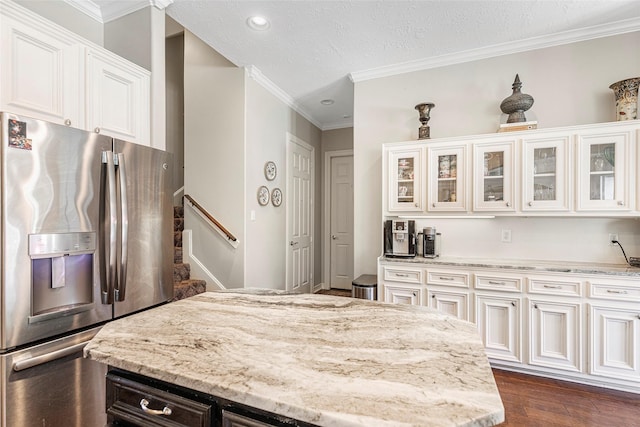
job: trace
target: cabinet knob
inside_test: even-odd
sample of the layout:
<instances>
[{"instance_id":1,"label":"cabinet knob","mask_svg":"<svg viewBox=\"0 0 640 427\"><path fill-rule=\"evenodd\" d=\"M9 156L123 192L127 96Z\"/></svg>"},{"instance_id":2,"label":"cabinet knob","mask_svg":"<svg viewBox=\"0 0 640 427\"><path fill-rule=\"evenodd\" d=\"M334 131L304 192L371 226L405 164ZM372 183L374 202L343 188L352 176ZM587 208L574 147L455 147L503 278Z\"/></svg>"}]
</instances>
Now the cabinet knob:
<instances>
[{"instance_id":1,"label":"cabinet knob","mask_svg":"<svg viewBox=\"0 0 640 427\"><path fill-rule=\"evenodd\" d=\"M528 206L533 206L533 202L531 200L529 203L528 201Z\"/></svg>"},{"instance_id":2,"label":"cabinet knob","mask_svg":"<svg viewBox=\"0 0 640 427\"><path fill-rule=\"evenodd\" d=\"M618 206L623 206L624 204L624 202L623 201L619 201L617 202Z\"/></svg>"},{"instance_id":3,"label":"cabinet knob","mask_svg":"<svg viewBox=\"0 0 640 427\"><path fill-rule=\"evenodd\" d=\"M511 304L514 308L516 306L515 302L511 301Z\"/></svg>"},{"instance_id":4,"label":"cabinet knob","mask_svg":"<svg viewBox=\"0 0 640 427\"><path fill-rule=\"evenodd\" d=\"M71 121L70 119L66 119L64 122L65 125L67 126L71 126Z\"/></svg>"},{"instance_id":5,"label":"cabinet knob","mask_svg":"<svg viewBox=\"0 0 640 427\"><path fill-rule=\"evenodd\" d=\"M506 206L509 207L511 206L510 202L506 202Z\"/></svg>"},{"instance_id":6,"label":"cabinet knob","mask_svg":"<svg viewBox=\"0 0 640 427\"><path fill-rule=\"evenodd\" d=\"M418 207L418 203L415 203L415 207Z\"/></svg>"},{"instance_id":7,"label":"cabinet knob","mask_svg":"<svg viewBox=\"0 0 640 427\"><path fill-rule=\"evenodd\" d=\"M537 304L535 304L532 306L536 309L538 309L538 308Z\"/></svg>"},{"instance_id":8,"label":"cabinet knob","mask_svg":"<svg viewBox=\"0 0 640 427\"><path fill-rule=\"evenodd\" d=\"M435 208L436 207L436 203L434 203L431 205Z\"/></svg>"},{"instance_id":9,"label":"cabinet knob","mask_svg":"<svg viewBox=\"0 0 640 427\"><path fill-rule=\"evenodd\" d=\"M94 130L94 132L99 134L101 130L99 127L96 127Z\"/></svg>"},{"instance_id":10,"label":"cabinet knob","mask_svg":"<svg viewBox=\"0 0 640 427\"><path fill-rule=\"evenodd\" d=\"M417 292L414 291L413 294L414 297L417 297Z\"/></svg>"}]
</instances>

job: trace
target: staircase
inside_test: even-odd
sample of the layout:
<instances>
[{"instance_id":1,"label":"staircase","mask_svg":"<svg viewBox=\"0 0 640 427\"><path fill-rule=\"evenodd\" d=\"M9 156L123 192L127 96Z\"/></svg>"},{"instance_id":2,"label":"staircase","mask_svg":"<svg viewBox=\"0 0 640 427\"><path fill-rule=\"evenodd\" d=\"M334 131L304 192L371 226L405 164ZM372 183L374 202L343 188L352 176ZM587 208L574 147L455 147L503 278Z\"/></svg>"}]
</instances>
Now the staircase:
<instances>
[{"instance_id":1,"label":"staircase","mask_svg":"<svg viewBox=\"0 0 640 427\"><path fill-rule=\"evenodd\" d=\"M184 229L184 210L183 206L174 206L174 297L172 301L175 301L193 296L206 291L206 282L202 280L190 278L190 265L183 262L182 233Z\"/></svg>"}]
</instances>

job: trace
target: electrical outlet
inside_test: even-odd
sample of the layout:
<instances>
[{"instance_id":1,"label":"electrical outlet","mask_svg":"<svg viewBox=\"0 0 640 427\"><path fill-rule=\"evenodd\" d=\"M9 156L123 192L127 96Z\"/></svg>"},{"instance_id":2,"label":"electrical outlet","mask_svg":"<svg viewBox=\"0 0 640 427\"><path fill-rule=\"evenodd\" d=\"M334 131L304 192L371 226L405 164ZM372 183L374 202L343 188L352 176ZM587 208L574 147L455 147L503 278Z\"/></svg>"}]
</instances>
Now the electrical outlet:
<instances>
[{"instance_id":1,"label":"electrical outlet","mask_svg":"<svg viewBox=\"0 0 640 427\"><path fill-rule=\"evenodd\" d=\"M511 243L511 230L509 229L502 229L501 232L501 241L507 243Z\"/></svg>"},{"instance_id":2,"label":"electrical outlet","mask_svg":"<svg viewBox=\"0 0 640 427\"><path fill-rule=\"evenodd\" d=\"M608 241L610 246L614 246L617 244L611 242L616 241L618 241L618 234L613 233L609 233L609 239Z\"/></svg>"}]
</instances>

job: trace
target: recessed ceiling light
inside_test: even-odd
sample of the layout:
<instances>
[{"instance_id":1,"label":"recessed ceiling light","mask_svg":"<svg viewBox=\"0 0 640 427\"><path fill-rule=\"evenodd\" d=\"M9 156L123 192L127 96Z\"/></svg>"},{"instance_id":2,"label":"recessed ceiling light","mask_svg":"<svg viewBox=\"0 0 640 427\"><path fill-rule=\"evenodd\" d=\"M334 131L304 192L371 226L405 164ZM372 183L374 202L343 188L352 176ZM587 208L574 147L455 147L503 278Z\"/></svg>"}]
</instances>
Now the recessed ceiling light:
<instances>
[{"instance_id":1,"label":"recessed ceiling light","mask_svg":"<svg viewBox=\"0 0 640 427\"><path fill-rule=\"evenodd\" d=\"M325 99L320 101L320 103L323 105L330 105L334 104L335 101L332 99Z\"/></svg>"},{"instance_id":2,"label":"recessed ceiling light","mask_svg":"<svg viewBox=\"0 0 640 427\"><path fill-rule=\"evenodd\" d=\"M265 18L261 16L252 16L247 19L247 25L251 28L255 30L261 31L266 30L270 27L270 25L269 21Z\"/></svg>"}]
</instances>

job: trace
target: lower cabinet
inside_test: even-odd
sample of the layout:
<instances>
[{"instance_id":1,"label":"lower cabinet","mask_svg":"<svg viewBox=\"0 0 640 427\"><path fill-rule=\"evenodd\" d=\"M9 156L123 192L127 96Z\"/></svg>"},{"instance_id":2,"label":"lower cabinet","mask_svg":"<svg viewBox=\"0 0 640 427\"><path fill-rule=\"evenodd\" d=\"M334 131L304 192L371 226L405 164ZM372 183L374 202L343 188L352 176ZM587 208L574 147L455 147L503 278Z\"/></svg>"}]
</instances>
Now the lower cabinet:
<instances>
[{"instance_id":1,"label":"lower cabinet","mask_svg":"<svg viewBox=\"0 0 640 427\"><path fill-rule=\"evenodd\" d=\"M287 426L314 427L314 425L276 414L264 411L224 399L129 372L111 368L107 374L106 385L106 409L109 426L218 427L282 427Z\"/></svg>"},{"instance_id":2,"label":"lower cabinet","mask_svg":"<svg viewBox=\"0 0 640 427\"><path fill-rule=\"evenodd\" d=\"M469 292L432 289L428 289L427 291L429 306L430 307L442 312L449 314L459 319L468 321L470 320L469 307Z\"/></svg>"},{"instance_id":3,"label":"lower cabinet","mask_svg":"<svg viewBox=\"0 0 640 427\"><path fill-rule=\"evenodd\" d=\"M509 295L478 294L476 296L476 320L478 329L485 346L486 352L488 357L507 361L522 362L521 353L521 338L522 334L520 317L521 297Z\"/></svg>"},{"instance_id":4,"label":"lower cabinet","mask_svg":"<svg viewBox=\"0 0 640 427\"><path fill-rule=\"evenodd\" d=\"M418 305L422 305L422 288L399 285L390 285L385 287L385 301L399 304Z\"/></svg>"}]
</instances>

